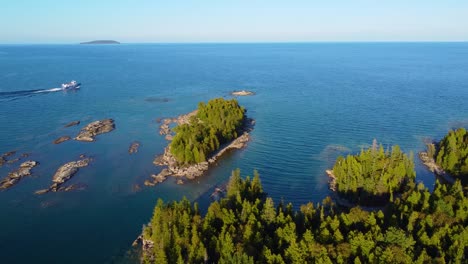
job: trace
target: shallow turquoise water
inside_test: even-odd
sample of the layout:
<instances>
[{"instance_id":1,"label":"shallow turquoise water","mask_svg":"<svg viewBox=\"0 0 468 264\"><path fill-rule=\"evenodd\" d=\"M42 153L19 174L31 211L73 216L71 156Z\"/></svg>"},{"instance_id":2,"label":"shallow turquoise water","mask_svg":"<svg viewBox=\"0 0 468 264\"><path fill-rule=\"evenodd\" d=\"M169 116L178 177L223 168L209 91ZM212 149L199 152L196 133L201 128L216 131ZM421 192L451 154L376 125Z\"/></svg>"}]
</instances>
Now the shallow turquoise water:
<instances>
[{"instance_id":1,"label":"shallow turquoise water","mask_svg":"<svg viewBox=\"0 0 468 264\"><path fill-rule=\"evenodd\" d=\"M0 252L5 263L45 262L52 263L98 263L120 261L145 223L150 219L157 198L168 200L184 197L206 204L211 189L226 182L232 169L241 168L244 175L258 169L266 191L278 201L282 199L298 206L309 201L321 201L328 193L324 170L332 165L336 156L369 145L375 137L384 145L400 144L404 150L416 152L424 148L423 138L441 138L451 127L468 126L468 43L325 43L319 44L176 44L88 46L70 45L0 46L0 153L12 150L31 153L31 158L42 164L34 170L34 177L23 179L18 185L0 194ZM230 97L228 92L239 89L254 90L256 96L238 98L257 123L247 149L230 153L202 178L181 186L170 179L163 184L136 192L132 186L142 183L150 174L159 171L152 164L153 156L162 152L166 142L158 133L156 118L179 115L193 110L199 101L206 101L215 97ZM62 163L77 159L82 152L95 158L92 166L82 169L70 183L86 183L90 187L80 192L56 193L37 196L32 193L48 186L55 171ZM116 122L116 131L98 137L95 143L69 141L58 145L51 144L53 140L64 135L74 136L85 123L104 118L113 118ZM74 78L83 84L78 92L23 92L53 88ZM435 180L417 161L418 179L431 187ZM126 151L133 140L141 141L140 151L131 157ZM6 176L15 166L7 165L0 168L0 177ZM83 122L79 127L63 128L64 124L79 119Z\"/></svg>"}]
</instances>

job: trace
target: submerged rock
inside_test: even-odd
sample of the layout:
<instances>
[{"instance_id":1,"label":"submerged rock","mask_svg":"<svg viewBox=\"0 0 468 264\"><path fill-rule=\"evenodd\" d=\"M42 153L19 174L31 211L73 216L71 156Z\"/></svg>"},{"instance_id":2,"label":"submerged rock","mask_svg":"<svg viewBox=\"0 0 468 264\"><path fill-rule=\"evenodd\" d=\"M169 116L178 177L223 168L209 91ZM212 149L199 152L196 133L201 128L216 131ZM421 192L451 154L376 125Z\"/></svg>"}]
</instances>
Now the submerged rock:
<instances>
[{"instance_id":1,"label":"submerged rock","mask_svg":"<svg viewBox=\"0 0 468 264\"><path fill-rule=\"evenodd\" d=\"M26 161L21 164L18 169L8 174L8 176L1 180L0 183L0 189L6 189L11 187L20 181L23 177L31 175L31 169L39 164L38 162L34 161Z\"/></svg>"},{"instance_id":2,"label":"submerged rock","mask_svg":"<svg viewBox=\"0 0 468 264\"><path fill-rule=\"evenodd\" d=\"M73 121L69 123L64 126L66 128L78 125L80 124L80 122L78 119L77 121Z\"/></svg>"},{"instance_id":3,"label":"submerged rock","mask_svg":"<svg viewBox=\"0 0 468 264\"><path fill-rule=\"evenodd\" d=\"M74 138L75 140L89 142L93 142L95 137L100 134L107 133L115 129L114 119L105 119L103 120L95 121L89 124L83 128L81 130L77 137Z\"/></svg>"},{"instance_id":4,"label":"submerged rock","mask_svg":"<svg viewBox=\"0 0 468 264\"><path fill-rule=\"evenodd\" d=\"M63 142L67 141L71 139L71 137L67 136L64 136L60 137L53 141L54 144L59 144Z\"/></svg>"},{"instance_id":5,"label":"submerged rock","mask_svg":"<svg viewBox=\"0 0 468 264\"><path fill-rule=\"evenodd\" d=\"M1 157L5 158L16 154L16 151L10 151L8 152L7 152L1 155Z\"/></svg>"},{"instance_id":6,"label":"submerged rock","mask_svg":"<svg viewBox=\"0 0 468 264\"><path fill-rule=\"evenodd\" d=\"M130 146L128 152L130 154L137 153L140 146L140 142L136 141L134 141Z\"/></svg>"},{"instance_id":7,"label":"submerged rock","mask_svg":"<svg viewBox=\"0 0 468 264\"><path fill-rule=\"evenodd\" d=\"M46 193L50 191L54 192L61 191L69 191L78 187L76 185L72 185L68 187L62 187L60 186L70 179L78 172L80 168L88 166L91 161L91 158L85 158L80 160L76 161L69 162L65 164L58 168L56 172L52 178L52 182L51 186L47 189L41 190L34 192L37 194L42 194Z\"/></svg>"}]
</instances>

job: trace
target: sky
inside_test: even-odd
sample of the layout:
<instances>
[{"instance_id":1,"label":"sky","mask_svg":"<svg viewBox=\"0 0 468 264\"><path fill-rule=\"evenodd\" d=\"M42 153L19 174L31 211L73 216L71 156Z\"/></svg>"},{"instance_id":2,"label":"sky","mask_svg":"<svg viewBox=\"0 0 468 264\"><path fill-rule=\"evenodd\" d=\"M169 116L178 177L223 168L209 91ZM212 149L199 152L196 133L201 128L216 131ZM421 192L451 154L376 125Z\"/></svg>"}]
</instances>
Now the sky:
<instances>
[{"instance_id":1,"label":"sky","mask_svg":"<svg viewBox=\"0 0 468 264\"><path fill-rule=\"evenodd\" d=\"M128 43L221 42L343 42L366 41L468 41L468 0L225 0L42 0L1 0L0 9L0 43L72 43L100 39L111 39Z\"/></svg>"}]
</instances>

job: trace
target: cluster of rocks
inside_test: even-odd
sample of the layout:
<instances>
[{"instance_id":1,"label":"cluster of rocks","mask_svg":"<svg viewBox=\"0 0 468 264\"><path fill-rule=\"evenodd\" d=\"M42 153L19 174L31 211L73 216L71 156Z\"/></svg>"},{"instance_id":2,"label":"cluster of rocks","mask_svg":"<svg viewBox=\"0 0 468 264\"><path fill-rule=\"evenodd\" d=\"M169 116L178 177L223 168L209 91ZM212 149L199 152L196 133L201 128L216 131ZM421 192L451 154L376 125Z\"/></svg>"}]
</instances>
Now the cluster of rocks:
<instances>
[{"instance_id":1,"label":"cluster of rocks","mask_svg":"<svg viewBox=\"0 0 468 264\"><path fill-rule=\"evenodd\" d=\"M53 182L49 188L37 191L36 190L36 194L43 194L52 191L52 192L63 191L67 191L75 189L83 185L72 185L68 187L62 187L60 186L70 179L78 172L80 168L88 166L92 159L84 157L83 159L75 161L69 162L63 165L57 170L52 179L52 183Z\"/></svg>"},{"instance_id":2,"label":"cluster of rocks","mask_svg":"<svg viewBox=\"0 0 468 264\"><path fill-rule=\"evenodd\" d=\"M196 115L198 113L198 109L193 111L187 114L181 115L175 118L170 118L158 119L156 122L161 123L160 128L159 134L162 135L166 135L166 139L168 140L172 140L172 132L173 132L170 128L170 124L174 123L178 125L186 124L190 123L191 117Z\"/></svg>"},{"instance_id":3,"label":"cluster of rocks","mask_svg":"<svg viewBox=\"0 0 468 264\"><path fill-rule=\"evenodd\" d=\"M140 146L140 142L136 141L135 141L133 142L132 142L129 148L128 153L131 154L137 153Z\"/></svg>"},{"instance_id":4,"label":"cluster of rocks","mask_svg":"<svg viewBox=\"0 0 468 264\"><path fill-rule=\"evenodd\" d=\"M83 128L81 130L77 137L74 138L75 140L88 142L92 142L96 139L94 139L97 135L109 132L115 129L114 119L103 119L105 120L101 120L95 121L87 125Z\"/></svg>"},{"instance_id":5,"label":"cluster of rocks","mask_svg":"<svg viewBox=\"0 0 468 264\"><path fill-rule=\"evenodd\" d=\"M0 183L0 189L6 189L11 187L20 181L23 177L31 175L31 169L39 164L38 162L34 161L26 161L21 164L18 169L8 174L8 176L1 180Z\"/></svg>"},{"instance_id":6,"label":"cluster of rocks","mask_svg":"<svg viewBox=\"0 0 468 264\"><path fill-rule=\"evenodd\" d=\"M28 153L24 153L20 155L20 156L16 158L12 158L16 153L16 151L10 151L0 155L0 167L1 167L5 164L13 164L19 161L23 158L27 158L29 155Z\"/></svg>"}]
</instances>

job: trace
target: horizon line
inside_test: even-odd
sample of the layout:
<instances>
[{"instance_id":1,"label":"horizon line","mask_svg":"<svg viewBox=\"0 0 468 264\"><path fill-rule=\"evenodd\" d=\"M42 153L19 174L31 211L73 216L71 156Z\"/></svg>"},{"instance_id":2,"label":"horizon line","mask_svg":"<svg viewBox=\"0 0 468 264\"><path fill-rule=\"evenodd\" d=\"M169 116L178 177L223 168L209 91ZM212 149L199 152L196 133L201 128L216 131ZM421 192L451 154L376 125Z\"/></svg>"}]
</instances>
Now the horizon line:
<instances>
[{"instance_id":1,"label":"horizon line","mask_svg":"<svg viewBox=\"0 0 468 264\"><path fill-rule=\"evenodd\" d=\"M160 44L165 45L170 44L174 45L175 44L242 44L309 44L332 43L336 44L359 43L467 43L468 40L374 40L338 41L319 40L315 41L159 41L161 42L156 41L128 42L122 42L117 40L113 40L119 42L119 44L82 44L82 42L22 42L0 43L1 46L10 45L109 45L142 44Z\"/></svg>"}]
</instances>

